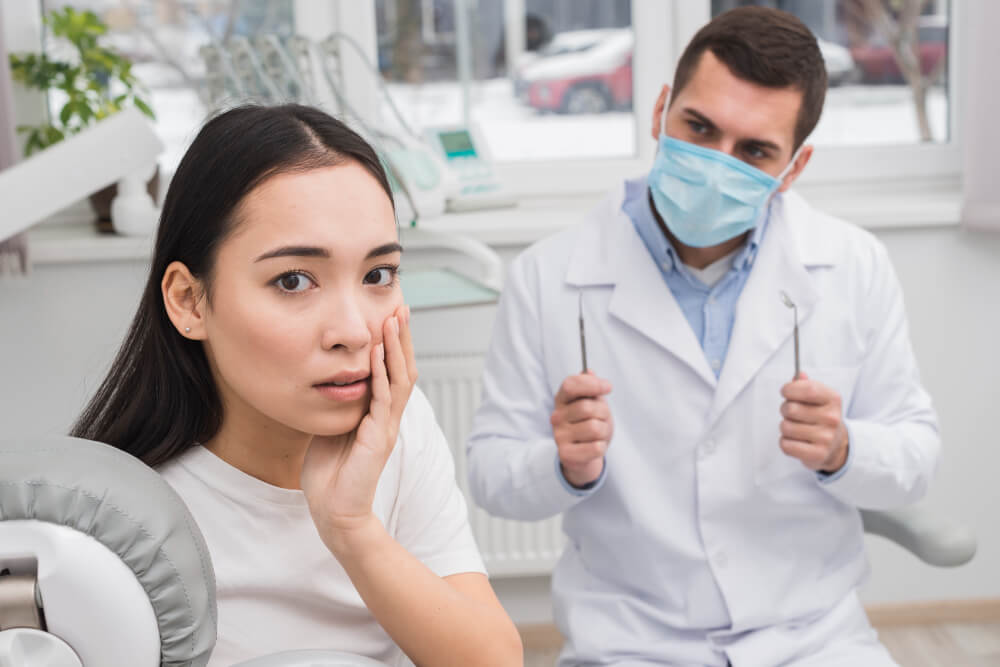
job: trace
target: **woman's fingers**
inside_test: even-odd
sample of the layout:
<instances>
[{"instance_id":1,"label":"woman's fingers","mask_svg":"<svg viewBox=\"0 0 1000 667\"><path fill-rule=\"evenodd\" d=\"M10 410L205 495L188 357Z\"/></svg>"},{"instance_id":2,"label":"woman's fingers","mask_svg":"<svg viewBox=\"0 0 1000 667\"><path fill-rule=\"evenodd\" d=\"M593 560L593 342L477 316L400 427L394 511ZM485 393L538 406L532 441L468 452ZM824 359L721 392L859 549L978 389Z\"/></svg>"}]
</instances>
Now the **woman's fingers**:
<instances>
[{"instance_id":1,"label":"woman's fingers","mask_svg":"<svg viewBox=\"0 0 1000 667\"><path fill-rule=\"evenodd\" d=\"M383 325L383 340L386 351L386 365L388 369L390 383L394 390L398 385L408 383L409 376L406 365L406 360L401 341L401 331L402 323L398 313L386 319Z\"/></svg>"},{"instance_id":2,"label":"woman's fingers","mask_svg":"<svg viewBox=\"0 0 1000 667\"><path fill-rule=\"evenodd\" d=\"M402 415L413 387L410 367L413 363L412 358L412 343L409 339L409 330L406 322L407 308L401 305L393 316L389 317L383 325L383 338L386 348L386 362L389 376L392 404L386 427L386 434L391 441L395 441ZM408 353L406 347L410 348Z\"/></svg>"},{"instance_id":3,"label":"woman's fingers","mask_svg":"<svg viewBox=\"0 0 1000 667\"><path fill-rule=\"evenodd\" d=\"M411 384L416 382L418 376L417 372L414 349L410 327L410 307L406 305L401 307L399 315L400 323L400 339Z\"/></svg>"},{"instance_id":4,"label":"woman's fingers","mask_svg":"<svg viewBox=\"0 0 1000 667\"><path fill-rule=\"evenodd\" d=\"M385 359L385 347L383 342L372 348L371 364L372 370L371 380L372 390L372 396L369 413L375 426L385 428L387 423L392 403L392 398L389 379Z\"/></svg>"}]
</instances>

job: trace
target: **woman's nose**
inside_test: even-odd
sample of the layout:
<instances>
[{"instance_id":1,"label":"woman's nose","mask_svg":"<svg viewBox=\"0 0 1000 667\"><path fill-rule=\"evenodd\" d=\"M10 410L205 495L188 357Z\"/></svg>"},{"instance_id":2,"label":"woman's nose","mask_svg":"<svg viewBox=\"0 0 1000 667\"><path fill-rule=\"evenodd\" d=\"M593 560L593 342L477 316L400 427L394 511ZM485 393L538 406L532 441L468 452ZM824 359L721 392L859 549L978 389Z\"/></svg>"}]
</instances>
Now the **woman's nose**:
<instances>
[{"instance_id":1,"label":"woman's nose","mask_svg":"<svg viewBox=\"0 0 1000 667\"><path fill-rule=\"evenodd\" d=\"M372 332L369 327L364 311L359 303L355 299L349 298L338 299L336 305L330 309L322 336L321 346L326 350L330 350L340 348L352 351L363 349L372 342Z\"/></svg>"}]
</instances>

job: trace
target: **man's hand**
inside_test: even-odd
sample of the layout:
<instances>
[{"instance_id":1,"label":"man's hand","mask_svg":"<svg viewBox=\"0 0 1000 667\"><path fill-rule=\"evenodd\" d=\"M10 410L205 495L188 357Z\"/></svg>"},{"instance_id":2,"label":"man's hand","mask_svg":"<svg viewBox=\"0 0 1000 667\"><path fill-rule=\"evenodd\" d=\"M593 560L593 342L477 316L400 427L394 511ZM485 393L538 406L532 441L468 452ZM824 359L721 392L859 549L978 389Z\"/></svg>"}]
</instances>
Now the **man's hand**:
<instances>
[{"instance_id":1,"label":"man's hand","mask_svg":"<svg viewBox=\"0 0 1000 667\"><path fill-rule=\"evenodd\" d=\"M611 391L611 383L587 372L565 378L555 398L555 406L550 419L564 476L574 487L582 487L598 479L603 469L605 455L613 430L613 422L610 410L604 396Z\"/></svg>"},{"instance_id":2,"label":"man's hand","mask_svg":"<svg viewBox=\"0 0 1000 667\"><path fill-rule=\"evenodd\" d=\"M849 444L847 430L843 422L841 398L836 391L800 373L799 377L783 386L781 393L786 400L781 407L781 413L784 418L780 425L781 436L780 445L783 453L798 459L809 469L830 474L836 472L846 463Z\"/></svg>"}]
</instances>

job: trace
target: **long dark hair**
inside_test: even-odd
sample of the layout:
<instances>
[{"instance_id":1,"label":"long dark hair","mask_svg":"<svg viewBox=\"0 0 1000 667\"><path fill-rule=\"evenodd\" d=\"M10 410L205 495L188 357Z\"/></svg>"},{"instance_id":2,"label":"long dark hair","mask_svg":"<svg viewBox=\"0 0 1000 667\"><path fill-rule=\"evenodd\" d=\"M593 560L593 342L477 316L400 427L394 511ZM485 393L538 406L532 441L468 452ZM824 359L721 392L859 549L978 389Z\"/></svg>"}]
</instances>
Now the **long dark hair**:
<instances>
[{"instance_id":1,"label":"long dark hair","mask_svg":"<svg viewBox=\"0 0 1000 667\"><path fill-rule=\"evenodd\" d=\"M385 172L372 146L342 122L317 109L293 104L278 106L242 106L217 115L205 124L184 156L170 184L162 210L149 277L136 314L107 376L71 431L74 436L104 442L136 456L153 467L165 462L199 441L206 441L216 434L222 423L222 403L201 343L181 337L168 317L161 295L161 281L169 263L180 260L204 284L208 298L218 248L234 228L237 208L246 195L264 180L276 174L308 170L353 161L367 169L393 199Z\"/></svg>"}]
</instances>

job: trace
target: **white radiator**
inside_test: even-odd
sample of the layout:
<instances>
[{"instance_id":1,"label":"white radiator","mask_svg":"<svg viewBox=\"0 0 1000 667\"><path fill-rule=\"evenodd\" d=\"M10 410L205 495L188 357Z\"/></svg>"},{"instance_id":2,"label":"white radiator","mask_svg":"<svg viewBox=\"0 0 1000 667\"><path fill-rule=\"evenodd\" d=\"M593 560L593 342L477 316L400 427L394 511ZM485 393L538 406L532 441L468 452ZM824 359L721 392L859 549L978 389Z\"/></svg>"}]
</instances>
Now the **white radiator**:
<instances>
[{"instance_id":1,"label":"white radiator","mask_svg":"<svg viewBox=\"0 0 1000 667\"><path fill-rule=\"evenodd\" d=\"M456 356L452 357L420 357L417 363L420 375L418 384L428 398L453 452L459 486L465 494L469 508L471 526L491 577L549 574L563 549L564 539L560 526L561 516L538 522L522 522L492 517L475 504L468 492L465 447L474 413L480 402L483 358L479 356Z\"/></svg>"}]
</instances>

